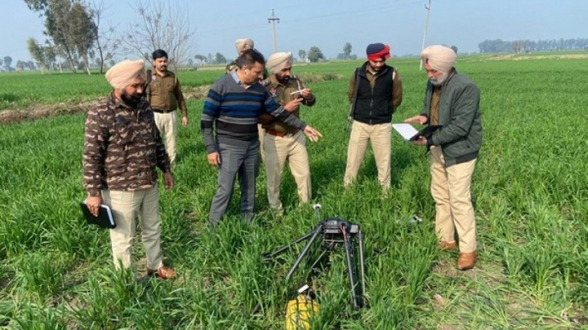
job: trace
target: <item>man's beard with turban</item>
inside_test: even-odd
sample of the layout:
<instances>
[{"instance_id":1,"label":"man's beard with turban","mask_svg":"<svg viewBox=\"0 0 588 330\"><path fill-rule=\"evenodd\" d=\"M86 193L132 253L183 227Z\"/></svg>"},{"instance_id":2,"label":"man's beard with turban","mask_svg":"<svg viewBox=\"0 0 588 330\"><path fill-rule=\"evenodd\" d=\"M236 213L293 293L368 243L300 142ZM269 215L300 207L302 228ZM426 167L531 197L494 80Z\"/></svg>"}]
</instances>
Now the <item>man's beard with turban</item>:
<instances>
[{"instance_id":1,"label":"man's beard with turban","mask_svg":"<svg viewBox=\"0 0 588 330\"><path fill-rule=\"evenodd\" d=\"M136 93L135 95L131 95L128 93L123 89L121 92L121 98L124 103L130 107L135 108L138 106L143 96L143 94Z\"/></svg>"},{"instance_id":2,"label":"man's beard with turban","mask_svg":"<svg viewBox=\"0 0 588 330\"><path fill-rule=\"evenodd\" d=\"M440 86L444 84L447 80L450 74L450 72L442 72L438 77L429 79L432 85L436 86Z\"/></svg>"}]
</instances>

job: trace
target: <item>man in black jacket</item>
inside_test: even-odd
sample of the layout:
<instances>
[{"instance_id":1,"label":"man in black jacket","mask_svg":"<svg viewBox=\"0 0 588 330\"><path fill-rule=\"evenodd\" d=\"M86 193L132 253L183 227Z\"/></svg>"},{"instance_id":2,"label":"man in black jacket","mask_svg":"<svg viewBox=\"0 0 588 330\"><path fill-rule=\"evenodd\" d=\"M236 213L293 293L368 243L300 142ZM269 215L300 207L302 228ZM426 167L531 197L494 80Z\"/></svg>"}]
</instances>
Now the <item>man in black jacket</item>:
<instances>
[{"instance_id":1,"label":"man in black jacket","mask_svg":"<svg viewBox=\"0 0 588 330\"><path fill-rule=\"evenodd\" d=\"M390 47L381 43L375 43L368 46L366 51L368 60L361 67L357 68L349 83L348 94L352 109L350 116L353 121L349 143L346 169L344 179L344 184L347 188L355 181L369 141L371 143L378 171L378 180L385 195L391 183L391 121L393 113L402 101L402 84L400 76L393 67L386 65L385 61L390 58Z\"/></svg>"}]
</instances>

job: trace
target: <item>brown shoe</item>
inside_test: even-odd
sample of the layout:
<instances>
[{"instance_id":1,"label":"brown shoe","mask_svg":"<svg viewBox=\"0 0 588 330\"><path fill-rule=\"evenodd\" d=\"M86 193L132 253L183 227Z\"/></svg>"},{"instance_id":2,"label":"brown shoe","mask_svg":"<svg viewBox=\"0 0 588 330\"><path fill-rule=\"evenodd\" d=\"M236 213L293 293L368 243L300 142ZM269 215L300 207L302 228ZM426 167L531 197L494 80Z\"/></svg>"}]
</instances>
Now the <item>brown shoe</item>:
<instances>
[{"instance_id":1,"label":"brown shoe","mask_svg":"<svg viewBox=\"0 0 588 330\"><path fill-rule=\"evenodd\" d=\"M147 274L150 276L155 274L157 276L165 280L175 278L176 274L176 272L171 268L164 265L165 266L163 266L156 270L147 269Z\"/></svg>"},{"instance_id":2,"label":"brown shoe","mask_svg":"<svg viewBox=\"0 0 588 330\"><path fill-rule=\"evenodd\" d=\"M459 256L457 263L457 268L460 270L466 270L470 269L474 267L476 262L476 251L472 251L474 252L466 253L460 253Z\"/></svg>"},{"instance_id":3,"label":"brown shoe","mask_svg":"<svg viewBox=\"0 0 588 330\"><path fill-rule=\"evenodd\" d=\"M457 243L455 242L440 241L438 244L438 250L444 250L448 251L455 250L457 247Z\"/></svg>"}]
</instances>

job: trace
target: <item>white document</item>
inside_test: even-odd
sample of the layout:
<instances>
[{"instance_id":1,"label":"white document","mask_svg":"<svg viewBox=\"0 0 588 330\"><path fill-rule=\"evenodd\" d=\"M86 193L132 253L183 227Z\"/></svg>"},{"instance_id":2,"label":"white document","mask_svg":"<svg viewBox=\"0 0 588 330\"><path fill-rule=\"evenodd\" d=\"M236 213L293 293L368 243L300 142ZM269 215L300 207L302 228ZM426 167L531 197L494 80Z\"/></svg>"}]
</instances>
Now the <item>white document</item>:
<instances>
[{"instance_id":1,"label":"white document","mask_svg":"<svg viewBox=\"0 0 588 330\"><path fill-rule=\"evenodd\" d=\"M416 135L418 134L418 132L411 124L405 123L399 123L395 124L392 124L393 128L406 140L408 141Z\"/></svg>"}]
</instances>

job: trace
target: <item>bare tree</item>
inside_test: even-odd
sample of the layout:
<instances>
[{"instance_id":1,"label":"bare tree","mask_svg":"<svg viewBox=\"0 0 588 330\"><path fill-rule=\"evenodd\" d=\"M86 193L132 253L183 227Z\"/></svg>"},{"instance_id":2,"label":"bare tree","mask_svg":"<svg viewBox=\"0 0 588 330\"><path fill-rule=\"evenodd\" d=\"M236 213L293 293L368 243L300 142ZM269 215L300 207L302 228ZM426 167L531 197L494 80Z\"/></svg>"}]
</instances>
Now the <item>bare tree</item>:
<instances>
[{"instance_id":1,"label":"bare tree","mask_svg":"<svg viewBox=\"0 0 588 330\"><path fill-rule=\"evenodd\" d=\"M115 28L117 27L110 26L105 29L104 30L102 25L105 13L110 7L105 6L103 1L101 0L98 2L96 1L92 2L92 9L91 9L95 25L97 29L96 40L96 49L98 52L98 61L97 63L100 68L100 74L104 73L104 66L105 62L114 57L117 51L118 42L115 37Z\"/></svg>"},{"instance_id":2,"label":"bare tree","mask_svg":"<svg viewBox=\"0 0 588 330\"><path fill-rule=\"evenodd\" d=\"M171 66L176 70L178 65L183 63L189 58L190 44L190 39L194 34L195 30L190 27L190 22L189 11L176 5L176 2L172 7L172 0L167 1L147 2L140 1L135 9L139 15L138 22L130 24L128 29L124 34L121 41L124 46L125 53L134 53L144 57L148 61L152 60L149 55L156 49L164 49L168 54L168 60Z\"/></svg>"}]
</instances>

